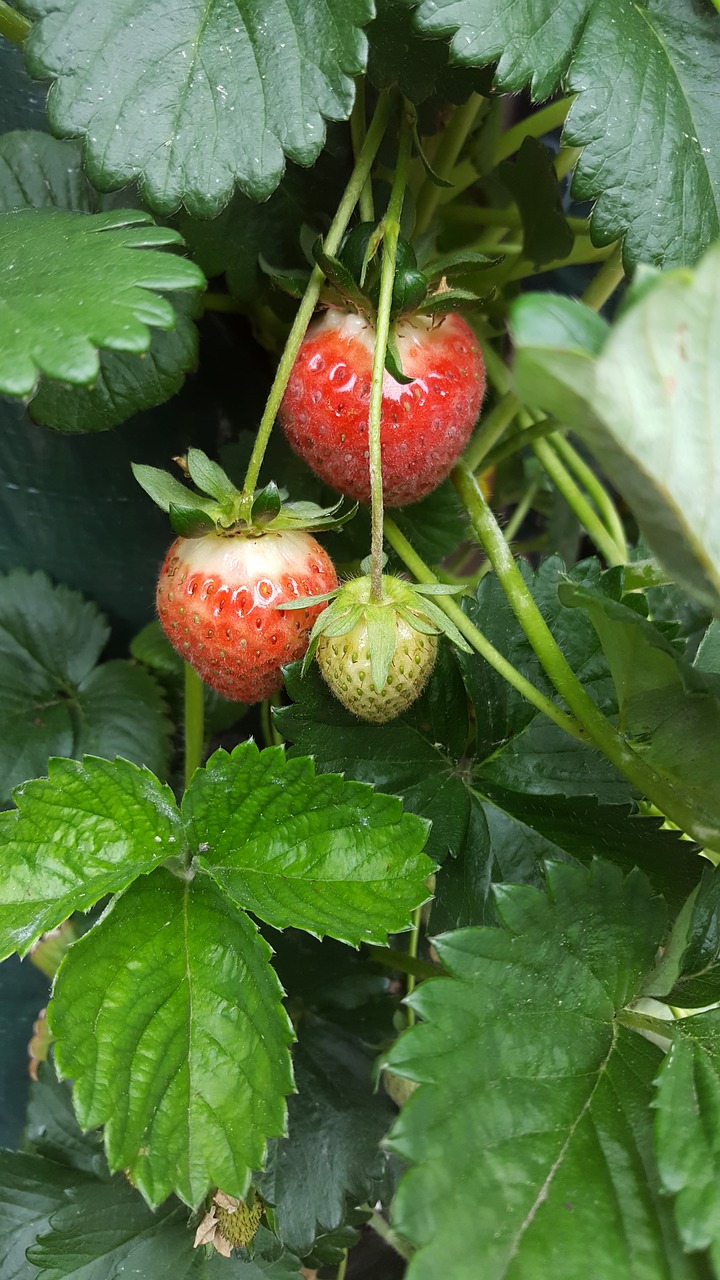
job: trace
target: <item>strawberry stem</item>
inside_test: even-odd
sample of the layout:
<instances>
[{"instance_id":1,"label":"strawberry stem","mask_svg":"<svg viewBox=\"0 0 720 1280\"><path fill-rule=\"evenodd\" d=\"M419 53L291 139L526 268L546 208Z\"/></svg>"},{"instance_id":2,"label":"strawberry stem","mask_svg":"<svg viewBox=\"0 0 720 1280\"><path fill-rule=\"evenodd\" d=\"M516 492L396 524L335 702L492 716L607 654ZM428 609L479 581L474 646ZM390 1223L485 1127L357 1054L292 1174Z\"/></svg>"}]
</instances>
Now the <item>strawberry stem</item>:
<instances>
[{"instance_id":1,"label":"strawberry stem","mask_svg":"<svg viewBox=\"0 0 720 1280\"><path fill-rule=\"evenodd\" d=\"M315 265L288 337L258 430L243 487L240 514L240 518L250 522L254 492L271 432L300 347L320 294L325 278L322 268ZM393 99L390 93L386 91L380 94L375 112L364 143L324 243L325 251L334 256L338 251L344 234L367 179L387 126Z\"/></svg>"},{"instance_id":2,"label":"strawberry stem","mask_svg":"<svg viewBox=\"0 0 720 1280\"><path fill-rule=\"evenodd\" d=\"M473 92L465 103L457 108L443 134L433 158L433 167L437 176L447 182L464 145L481 109L487 101L480 95ZM419 236L429 229L444 190L427 177L418 196L415 235Z\"/></svg>"},{"instance_id":3,"label":"strawberry stem","mask_svg":"<svg viewBox=\"0 0 720 1280\"><path fill-rule=\"evenodd\" d=\"M564 123L575 97L569 96L557 100L538 110L504 132L498 140L493 157L494 166L498 164L518 151L527 137L539 138Z\"/></svg>"},{"instance_id":4,"label":"strawberry stem","mask_svg":"<svg viewBox=\"0 0 720 1280\"><path fill-rule=\"evenodd\" d=\"M356 95L350 119L350 125L354 159L356 164L358 163L367 134L366 117L366 101L364 76L358 76L356 80ZM369 175L361 190L359 200L359 210L361 222L374 223L374 211L372 185Z\"/></svg>"},{"instance_id":5,"label":"strawberry stem","mask_svg":"<svg viewBox=\"0 0 720 1280\"><path fill-rule=\"evenodd\" d=\"M190 664L185 663L184 702L184 735L185 757L184 779L186 789L194 773L201 766L204 747L204 685L202 679Z\"/></svg>"},{"instance_id":6,"label":"strawberry stem","mask_svg":"<svg viewBox=\"0 0 720 1280\"><path fill-rule=\"evenodd\" d=\"M23 42L30 30L32 25L29 21L3 0L0 0L0 35L18 44Z\"/></svg>"},{"instance_id":7,"label":"strawberry stem","mask_svg":"<svg viewBox=\"0 0 720 1280\"><path fill-rule=\"evenodd\" d=\"M627 559L627 552L621 549L576 482L558 454L555 444L555 437L547 439L539 439L533 442L532 449L538 461L592 540L610 567L616 567L625 563ZM532 425L532 420L529 414L522 414L520 420L527 425Z\"/></svg>"},{"instance_id":8,"label":"strawberry stem","mask_svg":"<svg viewBox=\"0 0 720 1280\"><path fill-rule=\"evenodd\" d=\"M453 472L452 479L513 611L550 681L571 710L580 731L645 795L678 827L692 836L702 845L707 844L711 821L705 822L695 800L689 805L686 797L641 758L594 702L570 666L554 638L527 586L493 513L472 473L461 463Z\"/></svg>"},{"instance_id":9,"label":"strawberry stem","mask_svg":"<svg viewBox=\"0 0 720 1280\"><path fill-rule=\"evenodd\" d=\"M387 211L383 220L383 253L377 314L372 374L368 432L371 493L371 600L382 600L383 544L383 498L381 436L381 424L383 385L390 327L395 271L400 224L413 141L414 109L404 102L401 121L397 163Z\"/></svg>"}]
</instances>

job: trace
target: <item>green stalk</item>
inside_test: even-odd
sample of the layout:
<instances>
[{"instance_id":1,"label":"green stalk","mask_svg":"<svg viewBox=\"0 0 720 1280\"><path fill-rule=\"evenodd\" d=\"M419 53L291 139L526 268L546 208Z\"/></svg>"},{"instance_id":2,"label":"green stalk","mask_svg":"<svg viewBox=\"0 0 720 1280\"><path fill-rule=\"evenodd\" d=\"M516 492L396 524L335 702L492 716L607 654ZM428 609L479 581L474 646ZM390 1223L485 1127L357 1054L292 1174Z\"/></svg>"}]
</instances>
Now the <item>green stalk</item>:
<instances>
[{"instance_id":1,"label":"green stalk","mask_svg":"<svg viewBox=\"0 0 720 1280\"><path fill-rule=\"evenodd\" d=\"M473 474L461 464L453 472L453 482L512 608L535 653L554 687L567 704L584 732L598 749L645 795L653 802L668 819L703 845L713 846L711 819L705 827L702 811L687 802L686 797L639 756L600 710L586 691L563 655L524 581L513 555ZM574 736L579 736L574 723Z\"/></svg>"},{"instance_id":2,"label":"green stalk","mask_svg":"<svg viewBox=\"0 0 720 1280\"><path fill-rule=\"evenodd\" d=\"M275 420L302 341L320 295L325 273L316 265L312 273L285 346L259 427L244 483L240 516L249 521L251 516L253 497L263 459ZM393 98L385 91L379 97L377 107L360 154L326 238L325 247L328 254L336 254L351 217L370 172L388 122Z\"/></svg>"},{"instance_id":3,"label":"green stalk","mask_svg":"<svg viewBox=\"0 0 720 1280\"><path fill-rule=\"evenodd\" d=\"M336 1280L345 1280L348 1262L349 1253L347 1249L343 1252L343 1256L338 1267L337 1272Z\"/></svg>"},{"instance_id":4,"label":"green stalk","mask_svg":"<svg viewBox=\"0 0 720 1280\"><path fill-rule=\"evenodd\" d=\"M526 137L539 138L564 122L574 99L571 95L552 103L536 112L509 129L500 137L494 153L494 161L496 165L513 154L519 149Z\"/></svg>"},{"instance_id":5,"label":"green stalk","mask_svg":"<svg viewBox=\"0 0 720 1280\"><path fill-rule=\"evenodd\" d=\"M558 429L557 423L553 419L545 418L524 429L515 431L507 437L507 439L491 450L482 461L482 470L489 469L496 466L514 453L537 440L550 436L554 437Z\"/></svg>"},{"instance_id":6,"label":"green stalk","mask_svg":"<svg viewBox=\"0 0 720 1280\"><path fill-rule=\"evenodd\" d=\"M477 471L485 461L487 456L496 444L521 408L521 402L513 393L507 392L486 417L482 419L464 454L464 460L471 470Z\"/></svg>"},{"instance_id":7,"label":"green stalk","mask_svg":"<svg viewBox=\"0 0 720 1280\"><path fill-rule=\"evenodd\" d=\"M503 535L508 545L512 544L516 534L522 525L531 508L540 486L538 481L534 480L526 489L507 524L503 531ZM472 584L476 588L483 579L492 569L491 561L487 560L475 576Z\"/></svg>"},{"instance_id":8,"label":"green stalk","mask_svg":"<svg viewBox=\"0 0 720 1280\"><path fill-rule=\"evenodd\" d=\"M613 501L596 474L564 436L558 432L552 439L552 445L556 452L584 487L597 508L622 558L622 562L626 563L628 559L628 551L624 527Z\"/></svg>"},{"instance_id":9,"label":"green stalk","mask_svg":"<svg viewBox=\"0 0 720 1280\"><path fill-rule=\"evenodd\" d=\"M449 204L443 211L444 221L455 223L466 223L496 226L505 231L522 227L522 219L519 209L514 203L501 208L496 208L466 204ZM574 235L589 235L589 218L567 217L566 222Z\"/></svg>"},{"instance_id":10,"label":"green stalk","mask_svg":"<svg viewBox=\"0 0 720 1280\"><path fill-rule=\"evenodd\" d=\"M587 736L582 728L570 716L544 695L505 658L470 620L453 598L439 595L434 601L451 619L472 647L510 684L541 712L572 736L585 741ZM391 518L385 518L385 535L387 540L417 580L424 583L434 583L439 580L415 551Z\"/></svg>"},{"instance_id":11,"label":"green stalk","mask_svg":"<svg viewBox=\"0 0 720 1280\"><path fill-rule=\"evenodd\" d=\"M24 41L30 30L32 24L23 16L3 0L0 0L0 35L20 45Z\"/></svg>"},{"instance_id":12,"label":"green stalk","mask_svg":"<svg viewBox=\"0 0 720 1280\"><path fill-rule=\"evenodd\" d=\"M204 746L204 684L193 667L186 662L184 672L184 729L185 763L184 773L185 787L187 788L193 775L202 762Z\"/></svg>"},{"instance_id":13,"label":"green stalk","mask_svg":"<svg viewBox=\"0 0 720 1280\"><path fill-rule=\"evenodd\" d=\"M412 957L406 952L370 944L366 944L366 949L371 959L387 968L408 974L412 974L415 979L431 978L447 976L445 971L441 966L432 964Z\"/></svg>"},{"instance_id":14,"label":"green stalk","mask_svg":"<svg viewBox=\"0 0 720 1280\"><path fill-rule=\"evenodd\" d=\"M366 119L365 77L361 75L356 78L356 95L350 119L351 136L355 163L358 163L367 134ZM361 221L366 222L374 222L374 211L372 185L369 176L365 182L360 193L359 202L359 210Z\"/></svg>"},{"instance_id":15,"label":"green stalk","mask_svg":"<svg viewBox=\"0 0 720 1280\"><path fill-rule=\"evenodd\" d=\"M540 439L533 442L532 449L540 464L564 498L605 559L609 566L614 567L625 563L627 556L618 546L580 488L575 482L554 448L554 440Z\"/></svg>"},{"instance_id":16,"label":"green stalk","mask_svg":"<svg viewBox=\"0 0 720 1280\"><path fill-rule=\"evenodd\" d=\"M378 1211L372 1210L369 1224L377 1234L403 1258L409 1261L412 1256L412 1247L406 1244L386 1221Z\"/></svg>"},{"instance_id":17,"label":"green stalk","mask_svg":"<svg viewBox=\"0 0 720 1280\"><path fill-rule=\"evenodd\" d=\"M381 440L381 424L383 384L391 314L397 250L401 218L413 141L412 119L405 109L402 115L397 162L388 208L383 221L383 253L374 347L368 432L371 493L371 598L379 602L382 597L383 548L383 494Z\"/></svg>"},{"instance_id":18,"label":"green stalk","mask_svg":"<svg viewBox=\"0 0 720 1280\"><path fill-rule=\"evenodd\" d=\"M560 181L576 166L581 154L581 148L577 148L566 146L562 146L556 158L554 165L557 176Z\"/></svg>"},{"instance_id":19,"label":"green stalk","mask_svg":"<svg viewBox=\"0 0 720 1280\"><path fill-rule=\"evenodd\" d=\"M618 241L612 253L602 265L583 293L581 300L588 306L598 311L602 308L625 277L622 261L622 245Z\"/></svg>"},{"instance_id":20,"label":"green stalk","mask_svg":"<svg viewBox=\"0 0 720 1280\"><path fill-rule=\"evenodd\" d=\"M472 93L466 103L456 109L442 137L434 157L434 168L436 175L447 182L462 149L484 103L484 98L476 93ZM428 230L437 209L443 190L427 177L419 194L417 204L415 233L418 237Z\"/></svg>"},{"instance_id":21,"label":"green stalk","mask_svg":"<svg viewBox=\"0 0 720 1280\"><path fill-rule=\"evenodd\" d=\"M408 954L411 961L416 961L417 956L422 915L422 907L418 907L413 913L412 919L413 923L409 941ZM410 996L415 988L416 982L415 974L409 969L406 981L406 995ZM408 1026L414 1025L416 1020L414 1010L407 1006L407 1016Z\"/></svg>"}]
</instances>

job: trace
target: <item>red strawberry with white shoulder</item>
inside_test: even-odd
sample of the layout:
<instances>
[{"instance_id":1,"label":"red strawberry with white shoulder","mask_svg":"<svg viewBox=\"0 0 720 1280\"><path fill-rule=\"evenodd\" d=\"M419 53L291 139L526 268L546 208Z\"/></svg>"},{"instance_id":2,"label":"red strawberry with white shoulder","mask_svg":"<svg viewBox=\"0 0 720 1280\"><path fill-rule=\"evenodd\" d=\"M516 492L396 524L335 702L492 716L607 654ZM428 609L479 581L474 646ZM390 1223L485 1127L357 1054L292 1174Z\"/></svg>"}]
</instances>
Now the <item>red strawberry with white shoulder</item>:
<instances>
[{"instance_id":1,"label":"red strawberry with white shoulder","mask_svg":"<svg viewBox=\"0 0 720 1280\"><path fill-rule=\"evenodd\" d=\"M333 590L339 581L330 558L310 531L339 527L350 514L340 515L337 507L327 511L308 503L284 503L275 485L270 485L255 497L249 520L241 517L242 497L223 470L200 450L190 449L186 461L187 472L199 492L195 492L167 473L149 466L133 465L134 476L152 499L167 513L178 536L169 548L159 575L156 600L160 624L172 645L210 687L230 700L253 703L266 698L281 688L282 666L304 656L313 625L326 605L322 601L286 611L283 606Z\"/></svg>"}]
</instances>

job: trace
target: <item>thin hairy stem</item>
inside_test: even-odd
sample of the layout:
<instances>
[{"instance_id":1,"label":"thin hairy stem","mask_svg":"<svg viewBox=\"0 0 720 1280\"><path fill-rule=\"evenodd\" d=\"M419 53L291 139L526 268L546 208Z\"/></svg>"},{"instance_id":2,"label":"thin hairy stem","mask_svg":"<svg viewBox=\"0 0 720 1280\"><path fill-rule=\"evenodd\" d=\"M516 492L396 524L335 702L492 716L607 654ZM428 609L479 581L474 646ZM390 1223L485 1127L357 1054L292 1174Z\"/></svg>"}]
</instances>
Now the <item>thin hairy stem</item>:
<instances>
[{"instance_id":1,"label":"thin hairy stem","mask_svg":"<svg viewBox=\"0 0 720 1280\"><path fill-rule=\"evenodd\" d=\"M319 297L324 280L324 272L316 265L312 273L285 346L259 427L244 483L241 515L245 520L250 520L254 492L271 432L301 344ZM388 123L393 99L389 93L382 93L360 154L326 238L325 247L329 254L337 253L344 234L369 174Z\"/></svg>"},{"instance_id":2,"label":"thin hairy stem","mask_svg":"<svg viewBox=\"0 0 720 1280\"><path fill-rule=\"evenodd\" d=\"M552 447L583 486L597 508L622 558L622 562L626 563L628 559L628 548L623 524L612 499L599 478L564 435L559 432L552 436Z\"/></svg>"},{"instance_id":3,"label":"thin hairy stem","mask_svg":"<svg viewBox=\"0 0 720 1280\"><path fill-rule=\"evenodd\" d=\"M354 160L358 164L367 135L365 80L364 76L357 76L356 81L356 96L350 120L351 134ZM362 188L359 199L359 209L361 220L365 222L374 222L374 211L372 185L369 175Z\"/></svg>"},{"instance_id":4,"label":"thin hairy stem","mask_svg":"<svg viewBox=\"0 0 720 1280\"><path fill-rule=\"evenodd\" d=\"M554 438L537 440L532 445L533 451L544 470L570 507L605 559L609 566L614 567L625 563L627 556L619 547L581 489L576 483L556 451Z\"/></svg>"},{"instance_id":5,"label":"thin hairy stem","mask_svg":"<svg viewBox=\"0 0 720 1280\"><path fill-rule=\"evenodd\" d=\"M582 301L588 306L599 311L612 295L625 278L622 262L622 245L618 242L609 256L592 279L582 295Z\"/></svg>"},{"instance_id":6,"label":"thin hairy stem","mask_svg":"<svg viewBox=\"0 0 720 1280\"><path fill-rule=\"evenodd\" d=\"M383 385L391 316L396 259L400 225L413 139L413 118L407 110L403 110L396 167L387 212L383 220L383 252L373 360L368 432L371 493L371 597L379 601L382 596L383 548L383 498L381 432Z\"/></svg>"},{"instance_id":7,"label":"thin hairy stem","mask_svg":"<svg viewBox=\"0 0 720 1280\"><path fill-rule=\"evenodd\" d=\"M445 131L434 155L434 168L436 175L447 182L470 132L485 101L480 95L473 93L466 103L456 109ZM428 230L436 211L443 189L427 177L418 197L415 234L419 236Z\"/></svg>"}]
</instances>

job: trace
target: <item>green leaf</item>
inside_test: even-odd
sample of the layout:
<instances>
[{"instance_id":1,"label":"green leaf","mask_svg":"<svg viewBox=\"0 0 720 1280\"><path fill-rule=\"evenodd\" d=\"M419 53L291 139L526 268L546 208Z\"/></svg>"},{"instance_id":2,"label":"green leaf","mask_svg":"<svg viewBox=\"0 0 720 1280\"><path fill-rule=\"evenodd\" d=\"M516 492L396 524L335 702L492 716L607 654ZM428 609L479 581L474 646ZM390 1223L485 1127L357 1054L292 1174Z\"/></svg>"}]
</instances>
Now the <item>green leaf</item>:
<instances>
[{"instance_id":1,"label":"green leaf","mask_svg":"<svg viewBox=\"0 0 720 1280\"><path fill-rule=\"evenodd\" d=\"M395 1109L384 1094L372 1090L372 1055L352 1032L342 1030L323 1019L316 1019L302 1029L293 1055L297 1092L288 1102L288 1136L271 1144L268 1165L257 1184L262 1196L273 1206L277 1231L285 1246L304 1257L309 1252L320 1229L331 1232L347 1222L346 1200L355 1205L375 1201L387 1158L379 1146L394 1119Z\"/></svg>"},{"instance_id":2,"label":"green leaf","mask_svg":"<svg viewBox=\"0 0 720 1280\"><path fill-rule=\"evenodd\" d=\"M78 1171L102 1178L108 1175L102 1147L102 1136L96 1129L85 1134L80 1130L72 1106L72 1090L68 1082L58 1080L50 1061L39 1063L38 1080L31 1082L24 1135L24 1145L34 1153Z\"/></svg>"},{"instance_id":3,"label":"green leaf","mask_svg":"<svg viewBox=\"0 0 720 1280\"><path fill-rule=\"evenodd\" d=\"M174 1190L188 1205L197 1206L211 1186L220 1186L230 1195L244 1197L252 1169L263 1163L266 1137L283 1133L286 1095L293 1087L288 1049L293 1032L280 1003L282 991L269 964L270 949L245 914L234 909L204 874L187 883L163 870L152 877L139 879L113 905L98 924L72 947L57 977L50 1011L58 1072L75 1080L74 1105L82 1128L104 1124L105 1150L111 1169L129 1169L135 1184L151 1205L160 1203Z\"/></svg>"},{"instance_id":4,"label":"green leaf","mask_svg":"<svg viewBox=\"0 0 720 1280\"><path fill-rule=\"evenodd\" d=\"M49 779L29 782L15 791L16 810L0 815L0 842L4 872L0 886L0 956L4 958L16 949L23 955L41 933L56 927L75 910L86 910L106 895L122 889L138 876L144 876L168 856L182 852L182 832L171 792L149 772L120 759L113 763L88 757L81 764L70 760L51 760L48 765Z\"/></svg>"},{"instance_id":5,"label":"green leaf","mask_svg":"<svg viewBox=\"0 0 720 1280\"><path fill-rule=\"evenodd\" d=\"M174 254L160 254L156 249L180 241L177 232L155 226L148 214L133 211L83 215L46 210L22 209L0 213L0 338L3 346L0 361L0 393L21 398L32 394L40 373L73 384L90 385L100 373L99 346L123 352L145 353L151 345L150 325L166 330L175 326L175 311L157 291L202 287L205 281L197 266ZM48 324L48 308L52 308L53 324Z\"/></svg>"},{"instance_id":6,"label":"green leaf","mask_svg":"<svg viewBox=\"0 0 720 1280\"><path fill-rule=\"evenodd\" d=\"M600 589L567 584L560 585L559 594L564 604L585 609L597 631L610 666L618 698L618 728L660 775L679 785L687 799L694 804L708 843L720 844L720 684L714 675L706 676L687 662L653 624L629 605L638 599L630 594L623 602L611 598Z\"/></svg>"},{"instance_id":7,"label":"green leaf","mask_svg":"<svg viewBox=\"0 0 720 1280\"><path fill-rule=\"evenodd\" d=\"M177 225L195 260L209 278L224 275L230 292L242 302L253 303L267 285L262 273L269 268L282 280L288 270L292 279L284 283L298 287L298 269L304 269L305 275L299 297L303 293L310 272L300 247L300 234L303 227L311 228L310 236L313 241L326 227L327 210L337 207L349 172L349 157L333 154L334 148L322 153L313 167L307 170L290 165L276 191L266 202L259 204L240 192L236 193L227 207L211 220L193 218L182 210L177 219Z\"/></svg>"},{"instance_id":8,"label":"green leaf","mask_svg":"<svg viewBox=\"0 0 720 1280\"><path fill-rule=\"evenodd\" d=\"M450 64L448 43L443 40L429 40L420 36L413 26L410 4L394 0L376 0L377 16L368 29L369 51L367 75L377 89L385 89L397 85L405 96L418 105L434 95L442 102L463 103L474 90L484 93L490 89L490 75L473 69Z\"/></svg>"},{"instance_id":9,"label":"green leaf","mask_svg":"<svg viewBox=\"0 0 720 1280\"><path fill-rule=\"evenodd\" d=\"M202 511L210 511L215 509L217 504L209 498L195 494L192 490L166 471L143 464L132 463L132 469L135 479L161 510L169 512L171 506L181 509L188 509L194 507Z\"/></svg>"},{"instance_id":10,"label":"green leaf","mask_svg":"<svg viewBox=\"0 0 720 1280\"><path fill-rule=\"evenodd\" d=\"M650 1113L651 1085L662 1055L656 1046L624 1029L616 1015L633 998L664 934L664 909L638 871L625 880L611 864L596 862L591 871L559 865L549 866L547 895L523 886L497 889L501 928L468 929L436 939L437 954L454 978L423 983L411 1000L423 1021L400 1038L387 1056L390 1069L421 1084L403 1108L390 1138L391 1148L414 1166L402 1179L396 1201L395 1226L418 1250L408 1268L408 1280L424 1280L448 1273L455 1280L477 1280L477 1258L482 1258L483 1280L512 1275L577 1280L578 1275L631 1276L639 1280L674 1280L699 1274L684 1257L654 1170Z\"/></svg>"},{"instance_id":11,"label":"green leaf","mask_svg":"<svg viewBox=\"0 0 720 1280\"><path fill-rule=\"evenodd\" d=\"M28 1280L28 1265L26 1259L26 1249L34 1243L38 1233L46 1229L51 1215L65 1203L65 1191L84 1177L74 1170L34 1155L0 1150L0 1236L3 1246L3 1255L0 1264L0 1280Z\"/></svg>"},{"instance_id":12,"label":"green leaf","mask_svg":"<svg viewBox=\"0 0 720 1280\"><path fill-rule=\"evenodd\" d=\"M84 1280L116 1280L125 1275L132 1275L138 1280L198 1280L205 1275L203 1251L193 1251L193 1237L188 1225L188 1211L171 1200L154 1213L123 1176L105 1182L95 1181L69 1189L66 1204L53 1213L47 1230L41 1230L28 1252L28 1262L39 1269L38 1280L64 1280L68 1277Z\"/></svg>"},{"instance_id":13,"label":"green leaf","mask_svg":"<svg viewBox=\"0 0 720 1280\"><path fill-rule=\"evenodd\" d=\"M312 761L303 757L288 760L280 747L260 752L253 742L243 743L232 752L216 751L204 770L197 772L182 802L190 845L198 850L198 860L233 901L278 928L297 927L355 944L363 940L386 943L387 934L409 927L411 911L428 896L424 883L433 865L421 851L427 836L426 824L402 810L400 801L334 775L315 775Z\"/></svg>"},{"instance_id":14,"label":"green leaf","mask_svg":"<svg viewBox=\"0 0 720 1280\"><path fill-rule=\"evenodd\" d=\"M714 91L720 21L708 6L685 4L679 14L676 0L653 0L641 7L630 0L568 0L527 0L499 5L493 0L422 0L415 14L415 26L422 36L451 36L451 57L463 66L478 67L498 61L494 84L503 90L516 91L530 84L535 100L547 98L558 86L577 95L566 125L564 142L584 149L576 170L575 193L584 200L597 197L592 216L593 237L604 244L624 235L626 261L670 265L692 263L720 232L720 166L713 142L720 126L720 108Z\"/></svg>"},{"instance_id":15,"label":"green leaf","mask_svg":"<svg viewBox=\"0 0 720 1280\"><path fill-rule=\"evenodd\" d=\"M54 587L45 575L18 570L0 579L0 717L5 728L0 743L0 803L8 802L14 785L46 773L48 757L58 755L80 758L85 753L111 758L120 754L138 765L145 764L161 775L167 767L170 726L161 689L150 674L125 661L116 660L95 666L109 636L107 621L95 606L67 587Z\"/></svg>"},{"instance_id":16,"label":"green leaf","mask_svg":"<svg viewBox=\"0 0 720 1280\"><path fill-rule=\"evenodd\" d=\"M35 420L64 431L104 430L125 420L139 410L157 406L179 390L186 372L197 362L197 334L193 319L196 303L193 296L180 294L167 300L175 312L176 326L169 332L153 332L151 346L145 355L100 352L100 372L92 388L81 389L50 380L42 380L32 402L31 414ZM100 212L104 203L87 181L82 167L81 146L75 142L62 142L36 131L8 133L0 138L0 212L16 208L43 208L86 213Z\"/></svg>"},{"instance_id":17,"label":"green leaf","mask_svg":"<svg viewBox=\"0 0 720 1280\"><path fill-rule=\"evenodd\" d=\"M539 713L478 655L460 655L458 660L476 710L477 727L475 784L482 792L488 784L524 794L543 795L593 796L608 805L629 803L634 793L624 777L593 747L573 739ZM615 696L605 657L589 619L562 608L557 595L558 584L564 578L562 561L555 555L542 563L535 575L525 562L520 563L521 572L566 658L587 691L604 711L611 713L615 708ZM550 698L558 699L495 577L488 575L479 587L475 601L466 596L462 605L470 618L507 659ZM579 583L596 580L601 571L597 561L583 561L567 576Z\"/></svg>"},{"instance_id":18,"label":"green leaf","mask_svg":"<svg viewBox=\"0 0 720 1280\"><path fill-rule=\"evenodd\" d=\"M707 867L704 872L693 903L685 939L685 945L680 958L677 977L669 994L666 990L658 991L658 995L668 995L669 1004L686 1008L698 1008L708 1006L720 999L720 875L715 868Z\"/></svg>"},{"instance_id":19,"label":"green leaf","mask_svg":"<svg viewBox=\"0 0 720 1280\"><path fill-rule=\"evenodd\" d=\"M559 184L548 149L536 139L528 137L524 141L513 162L500 164L498 172L500 179L515 200L521 216L523 232L523 257L536 266L567 257L573 247L574 237L564 215Z\"/></svg>"},{"instance_id":20,"label":"green leaf","mask_svg":"<svg viewBox=\"0 0 720 1280\"><path fill-rule=\"evenodd\" d=\"M578 431L631 508L651 549L672 577L715 612L720 608L720 516L715 498L717 463L714 451L714 414L719 392L717 367L713 354L718 322L715 305L720 281L720 246L711 250L695 271L670 271L619 318L595 360L586 339L590 322L578 303L572 311L564 306L565 331L561 337L556 328L541 339L538 330L545 307L536 296L525 299L513 312L513 335L518 351L515 373L521 395Z\"/></svg>"},{"instance_id":21,"label":"green leaf","mask_svg":"<svg viewBox=\"0 0 720 1280\"><path fill-rule=\"evenodd\" d=\"M314 664L303 678L299 662L286 669L286 688L294 704L276 712L276 721L283 735L295 744L289 755L312 755L319 772L342 772L353 778L402 797L405 807L433 822L425 851L438 861L461 848L468 828L470 800L456 762L464 752L468 733L467 697L454 659L442 646L436 667L425 693L412 709L401 718L380 727L360 722L333 697Z\"/></svg>"},{"instance_id":22,"label":"green leaf","mask_svg":"<svg viewBox=\"0 0 720 1280\"><path fill-rule=\"evenodd\" d=\"M720 1161L718 1157L718 1118L720 1114L720 1017L716 1010L680 1020L671 1025L674 1033L671 1045L658 1077L656 1137L659 1170L664 1191L675 1196L675 1216L683 1247L689 1251L709 1248L714 1274L720 1269Z\"/></svg>"},{"instance_id":23,"label":"green leaf","mask_svg":"<svg viewBox=\"0 0 720 1280\"><path fill-rule=\"evenodd\" d=\"M122 0L99 12L94 0L23 0L22 9L36 21L24 48L32 75L56 81L50 95L49 116L54 133L84 137L87 171L97 187L121 186L139 177L146 200L161 213L173 212L182 201L194 216L213 217L230 198L235 183L256 200L266 199L279 184L287 157L304 166L312 163L323 147L326 119L347 119L354 99L352 77L363 69L367 41L358 29L374 15L369 0L336 0L331 9L321 0L304 0L268 9L247 3L240 10L235 0L195 0L179 10L173 0L159 0L150 11L136 0Z\"/></svg>"}]
</instances>

